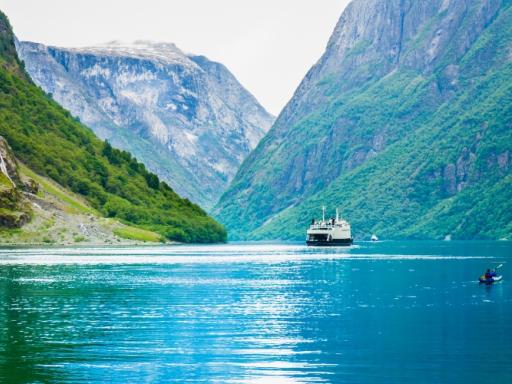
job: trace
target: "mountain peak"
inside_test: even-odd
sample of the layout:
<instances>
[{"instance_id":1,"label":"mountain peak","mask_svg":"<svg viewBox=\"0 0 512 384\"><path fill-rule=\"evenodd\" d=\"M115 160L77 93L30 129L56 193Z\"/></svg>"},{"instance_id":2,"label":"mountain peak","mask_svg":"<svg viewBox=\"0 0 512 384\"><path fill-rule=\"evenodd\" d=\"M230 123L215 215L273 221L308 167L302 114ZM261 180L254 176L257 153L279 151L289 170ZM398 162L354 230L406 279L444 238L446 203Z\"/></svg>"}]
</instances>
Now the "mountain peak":
<instances>
[{"instance_id":1,"label":"mountain peak","mask_svg":"<svg viewBox=\"0 0 512 384\"><path fill-rule=\"evenodd\" d=\"M25 72L22 68L21 63L19 59L16 51L15 44L16 39L13 33L12 28L9 21L7 16L0 10L0 65L2 65L8 69L14 71L21 76L28 78L27 74Z\"/></svg>"},{"instance_id":2,"label":"mountain peak","mask_svg":"<svg viewBox=\"0 0 512 384\"><path fill-rule=\"evenodd\" d=\"M138 40L131 42L126 42L116 40L96 45L76 48L66 48L52 47L61 50L67 50L71 52L101 56L131 57L134 58L152 60L165 64L170 64L175 63L185 65L194 65L194 63L188 59L187 55L173 43L163 42L158 42L146 40Z\"/></svg>"},{"instance_id":3,"label":"mountain peak","mask_svg":"<svg viewBox=\"0 0 512 384\"><path fill-rule=\"evenodd\" d=\"M106 48L117 49L130 48L135 50L140 49L142 50L147 49L154 49L169 50L178 52L182 52L176 45L175 43L169 42L156 41L152 40L140 39L141 40L130 41L114 40L102 43L97 45L91 46L88 48Z\"/></svg>"}]
</instances>

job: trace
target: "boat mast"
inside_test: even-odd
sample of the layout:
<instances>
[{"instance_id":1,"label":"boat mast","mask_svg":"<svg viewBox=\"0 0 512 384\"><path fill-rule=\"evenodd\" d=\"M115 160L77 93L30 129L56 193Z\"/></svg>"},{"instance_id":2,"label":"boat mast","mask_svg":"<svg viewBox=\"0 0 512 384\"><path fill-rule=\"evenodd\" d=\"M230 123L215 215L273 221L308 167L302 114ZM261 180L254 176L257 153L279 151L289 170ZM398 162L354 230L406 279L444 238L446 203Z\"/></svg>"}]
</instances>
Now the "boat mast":
<instances>
[{"instance_id":1,"label":"boat mast","mask_svg":"<svg viewBox=\"0 0 512 384\"><path fill-rule=\"evenodd\" d=\"M324 206L322 206L322 221L325 222L325 213L326 207Z\"/></svg>"},{"instance_id":2,"label":"boat mast","mask_svg":"<svg viewBox=\"0 0 512 384\"><path fill-rule=\"evenodd\" d=\"M340 209L336 208L336 222L340 221L339 220L339 210Z\"/></svg>"}]
</instances>

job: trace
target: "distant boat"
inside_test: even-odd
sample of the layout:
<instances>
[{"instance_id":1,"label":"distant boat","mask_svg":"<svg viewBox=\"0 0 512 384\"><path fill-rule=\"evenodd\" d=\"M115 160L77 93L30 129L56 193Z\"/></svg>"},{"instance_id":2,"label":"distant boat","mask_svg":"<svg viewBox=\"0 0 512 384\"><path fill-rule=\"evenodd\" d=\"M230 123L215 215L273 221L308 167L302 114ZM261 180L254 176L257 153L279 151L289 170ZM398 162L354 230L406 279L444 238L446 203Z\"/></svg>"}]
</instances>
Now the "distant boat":
<instances>
[{"instance_id":1,"label":"distant boat","mask_svg":"<svg viewBox=\"0 0 512 384\"><path fill-rule=\"evenodd\" d=\"M379 239L376 234L372 234L371 239L371 241L375 242L379 241Z\"/></svg>"},{"instance_id":2,"label":"distant boat","mask_svg":"<svg viewBox=\"0 0 512 384\"><path fill-rule=\"evenodd\" d=\"M325 218L325 207L322 207L322 221L316 221L316 219L312 219L311 225L307 231L306 244L309 246L350 246L353 242L351 234L351 228L349 223L339 217L338 209L336 209L336 216L327 220Z\"/></svg>"}]
</instances>

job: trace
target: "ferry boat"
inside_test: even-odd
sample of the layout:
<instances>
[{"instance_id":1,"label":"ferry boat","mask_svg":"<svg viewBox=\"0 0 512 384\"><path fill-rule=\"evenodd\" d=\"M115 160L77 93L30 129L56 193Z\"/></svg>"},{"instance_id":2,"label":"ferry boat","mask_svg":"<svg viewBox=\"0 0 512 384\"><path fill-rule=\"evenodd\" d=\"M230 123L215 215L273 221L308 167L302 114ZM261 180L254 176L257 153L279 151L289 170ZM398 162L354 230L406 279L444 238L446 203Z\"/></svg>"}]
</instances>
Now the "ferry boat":
<instances>
[{"instance_id":1,"label":"ferry boat","mask_svg":"<svg viewBox=\"0 0 512 384\"><path fill-rule=\"evenodd\" d=\"M351 228L349 223L339 217L338 209L336 209L336 217L331 218L328 220L325 219L325 207L322 207L322 220L318 222L313 218L311 224L307 231L306 244L309 246L350 246L353 242L351 234Z\"/></svg>"}]
</instances>

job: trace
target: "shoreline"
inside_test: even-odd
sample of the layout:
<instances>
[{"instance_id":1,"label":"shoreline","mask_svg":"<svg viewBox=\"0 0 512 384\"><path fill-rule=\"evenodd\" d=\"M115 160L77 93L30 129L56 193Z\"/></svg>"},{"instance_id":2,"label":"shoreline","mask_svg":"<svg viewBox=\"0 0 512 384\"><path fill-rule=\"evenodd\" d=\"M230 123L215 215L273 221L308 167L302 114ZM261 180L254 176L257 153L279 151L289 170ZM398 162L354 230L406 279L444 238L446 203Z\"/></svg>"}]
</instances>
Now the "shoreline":
<instances>
[{"instance_id":1,"label":"shoreline","mask_svg":"<svg viewBox=\"0 0 512 384\"><path fill-rule=\"evenodd\" d=\"M51 243L41 242L13 243L8 243L0 242L0 249L24 247L29 248L36 247L53 248L76 247L106 247L110 246L114 247L123 246L159 246L182 245L186 243L172 242L174 241L160 242L138 241L122 240L118 242L89 242L85 241L76 243L76 242Z\"/></svg>"}]
</instances>

